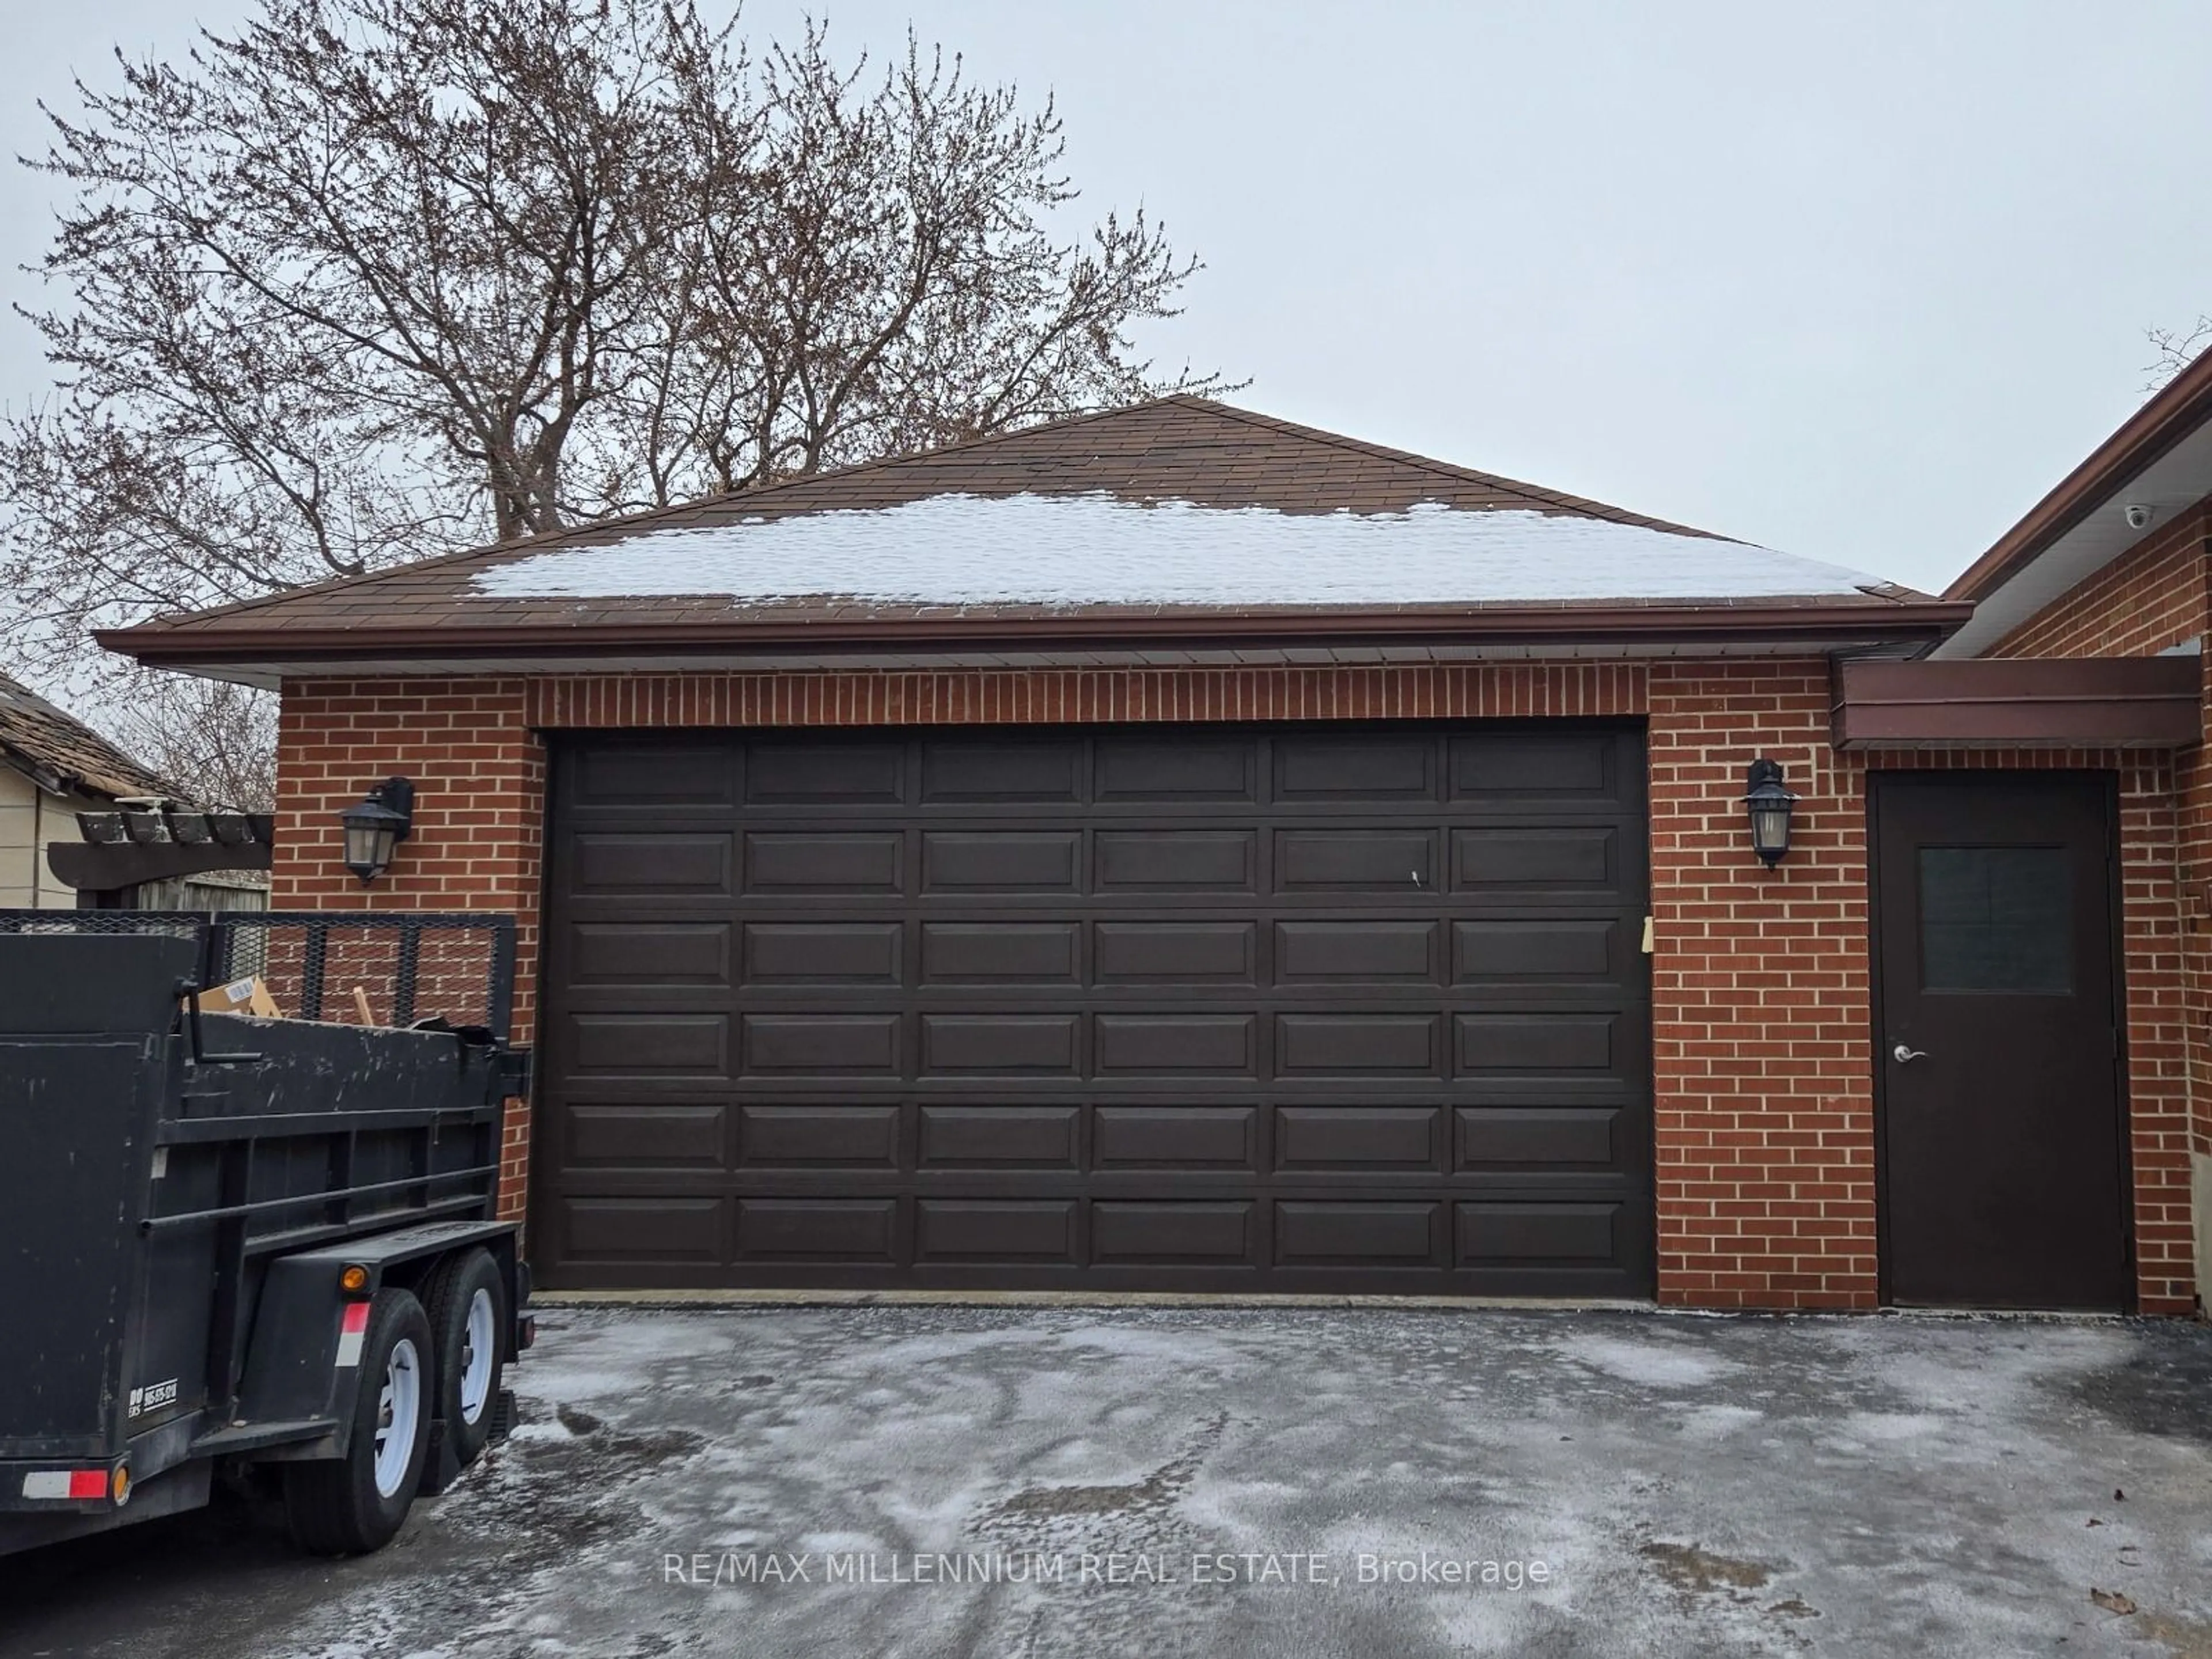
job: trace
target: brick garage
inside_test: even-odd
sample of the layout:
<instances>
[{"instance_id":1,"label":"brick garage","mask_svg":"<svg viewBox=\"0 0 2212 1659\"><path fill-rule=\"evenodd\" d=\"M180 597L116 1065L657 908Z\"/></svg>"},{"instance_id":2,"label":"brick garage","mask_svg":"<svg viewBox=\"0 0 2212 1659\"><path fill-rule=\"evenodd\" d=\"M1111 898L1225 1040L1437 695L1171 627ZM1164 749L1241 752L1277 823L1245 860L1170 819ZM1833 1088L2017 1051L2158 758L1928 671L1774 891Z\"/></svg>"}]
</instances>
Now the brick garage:
<instances>
[{"instance_id":1,"label":"brick garage","mask_svg":"<svg viewBox=\"0 0 2212 1659\"><path fill-rule=\"evenodd\" d=\"M533 1029L546 838L549 750L584 734L1279 724L1610 719L1638 726L1648 754L1651 1148L1657 1297L1684 1305L1872 1308L1882 1298L1866 787L1869 773L1948 769L2091 771L2115 780L2119 807L2134 1304L2147 1312L2186 1313L2194 1303L2188 1191L2195 1028L2176 862L2187 811L2172 755L2107 748L1838 749L1832 716L1834 653L1934 641L1966 615L1898 589L1856 589L1848 599L1459 606L1449 621L1405 605L1316 636L1311 613L1284 611L1241 653L1291 660L1231 667L1198 659L1218 641L1154 632L1116 612L1103 643L1190 659L1182 667L924 665L934 655L1088 651L1050 610L993 613L990 639L951 640L958 622L913 615L896 665L878 663L787 602L733 623L695 599L667 599L639 616L581 598L522 603L458 589L452 562L276 602L137 631L124 642L146 656L280 680L283 689L277 904L512 910L521 922L521 1032ZM1150 495L1237 508L1267 496L1273 466L1304 494L1300 504L1383 515L1458 489L1457 509L1574 517L1613 511L1183 400L1152 409L1134 447L1177 465ZM415 833L390 872L365 890L338 866L336 813L388 774L416 781ZM1770 872L1747 849L1744 767L1756 755L1778 760L1799 799L1790 854ZM926 486L988 495L1008 486L973 469L1024 465L1069 454L1066 428L965 451L967 470ZM861 469L823 508L880 511L919 490L894 468ZM534 1134L520 1102L507 1131L507 1202L524 1206ZM773 668L682 667L684 655L725 654L751 630ZM629 664L657 653L669 666L592 672L582 640L594 629ZM1443 638L1473 630L1511 656L1603 650L1605 661L1484 661L1485 644ZM375 636L419 604L441 618L396 646ZM1617 514L1603 520L1692 543L1692 535ZM1094 465L1113 434L1075 428ZM1319 660L1359 653L1408 659L1387 665Z\"/></svg>"},{"instance_id":2,"label":"brick garage","mask_svg":"<svg viewBox=\"0 0 2212 1659\"><path fill-rule=\"evenodd\" d=\"M1863 790L1867 766L1930 764L1922 754L1837 756L1828 744L1828 665L1810 660L1758 664L1160 673L719 675L300 684L286 687L276 903L513 910L522 921L521 1038L529 1036L547 730L926 724L1032 718L1101 720L1642 715L1650 734L1660 1297L1690 1306L1872 1307L1876 1304ZM2140 762L2125 767L2130 1064L2141 1304L2145 1311L2190 1310L2185 1019L2172 870L2175 822L2169 769ZM336 812L393 772L440 781L424 793L406 862L366 895L336 862ZM1741 761L1754 750L1782 759L1802 794L1796 852L1770 873L1742 854ZM525 1193L530 1126L520 1104L510 1119L505 1189L515 1213ZM1982 752L1973 764L2114 766L2119 756Z\"/></svg>"}]
</instances>

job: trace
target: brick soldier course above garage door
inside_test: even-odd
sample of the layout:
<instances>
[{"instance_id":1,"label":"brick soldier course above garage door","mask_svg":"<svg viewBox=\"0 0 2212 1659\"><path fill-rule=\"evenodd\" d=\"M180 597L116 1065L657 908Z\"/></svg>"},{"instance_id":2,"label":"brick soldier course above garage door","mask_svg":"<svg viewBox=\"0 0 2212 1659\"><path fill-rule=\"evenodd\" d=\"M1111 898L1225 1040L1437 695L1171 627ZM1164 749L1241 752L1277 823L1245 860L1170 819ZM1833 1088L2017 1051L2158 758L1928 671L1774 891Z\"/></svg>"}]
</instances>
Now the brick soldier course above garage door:
<instances>
[{"instance_id":1,"label":"brick soldier course above garage door","mask_svg":"<svg viewBox=\"0 0 2212 1659\"><path fill-rule=\"evenodd\" d=\"M535 1260L549 1285L1061 1286L1648 1295L1651 1289L1648 989L1639 939L1646 890L1642 741L1636 732L1556 722L1534 727L1138 728L593 741L557 750Z\"/></svg>"}]
</instances>

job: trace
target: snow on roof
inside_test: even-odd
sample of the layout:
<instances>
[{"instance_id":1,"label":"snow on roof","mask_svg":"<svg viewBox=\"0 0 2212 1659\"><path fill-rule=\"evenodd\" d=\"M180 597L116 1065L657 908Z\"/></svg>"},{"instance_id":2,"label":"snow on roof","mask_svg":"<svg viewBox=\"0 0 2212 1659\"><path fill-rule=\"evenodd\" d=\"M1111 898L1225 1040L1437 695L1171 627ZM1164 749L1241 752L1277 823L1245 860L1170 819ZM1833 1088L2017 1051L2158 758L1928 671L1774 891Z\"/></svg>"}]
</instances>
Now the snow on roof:
<instances>
[{"instance_id":1,"label":"snow on roof","mask_svg":"<svg viewBox=\"0 0 2212 1659\"><path fill-rule=\"evenodd\" d=\"M1264 507L1211 507L1178 500L1142 504L1100 492L1080 495L939 495L889 507L824 511L700 526L658 528L604 544L558 547L525 555L476 574L473 592L501 598L726 597L736 604L838 598L931 605L1384 606L1623 599L1689 600L1853 595L1881 578L1738 542L1574 514L1510 509L1468 510L1424 501L1402 513L1293 514Z\"/></svg>"}]
</instances>

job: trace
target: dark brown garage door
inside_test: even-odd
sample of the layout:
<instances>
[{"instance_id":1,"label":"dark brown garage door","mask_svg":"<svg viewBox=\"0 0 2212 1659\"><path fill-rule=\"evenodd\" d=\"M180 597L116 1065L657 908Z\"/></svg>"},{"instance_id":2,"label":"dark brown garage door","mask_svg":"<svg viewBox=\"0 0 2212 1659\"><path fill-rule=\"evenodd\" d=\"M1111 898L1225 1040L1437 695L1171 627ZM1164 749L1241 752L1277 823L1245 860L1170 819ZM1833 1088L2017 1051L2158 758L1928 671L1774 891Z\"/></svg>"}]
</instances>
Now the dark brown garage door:
<instances>
[{"instance_id":1,"label":"dark brown garage door","mask_svg":"<svg viewBox=\"0 0 2212 1659\"><path fill-rule=\"evenodd\" d=\"M1537 727L1162 728L579 742L557 747L533 1251L545 1284L570 1286L1001 1286L1646 1296L1652 1281L1644 749L1637 732L1557 722Z\"/></svg>"}]
</instances>

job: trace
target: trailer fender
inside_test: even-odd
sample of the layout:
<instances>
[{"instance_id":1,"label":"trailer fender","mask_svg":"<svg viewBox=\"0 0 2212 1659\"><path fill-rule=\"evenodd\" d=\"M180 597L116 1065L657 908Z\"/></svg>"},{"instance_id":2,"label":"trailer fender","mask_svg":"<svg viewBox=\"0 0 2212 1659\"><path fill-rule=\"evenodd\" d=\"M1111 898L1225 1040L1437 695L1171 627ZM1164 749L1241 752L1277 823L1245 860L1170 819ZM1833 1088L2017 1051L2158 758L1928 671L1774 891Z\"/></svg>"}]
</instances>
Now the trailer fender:
<instances>
[{"instance_id":1,"label":"trailer fender","mask_svg":"<svg viewBox=\"0 0 2212 1659\"><path fill-rule=\"evenodd\" d=\"M512 1277L516 1227L514 1223L455 1221L428 1224L295 1253L270 1261L253 1322L234 1420L239 1426L334 1419L336 1426L326 1436L260 1452L262 1459L313 1459L344 1455L358 1389L362 1345L371 1301L386 1284L410 1285L452 1251L486 1244Z\"/></svg>"}]
</instances>

